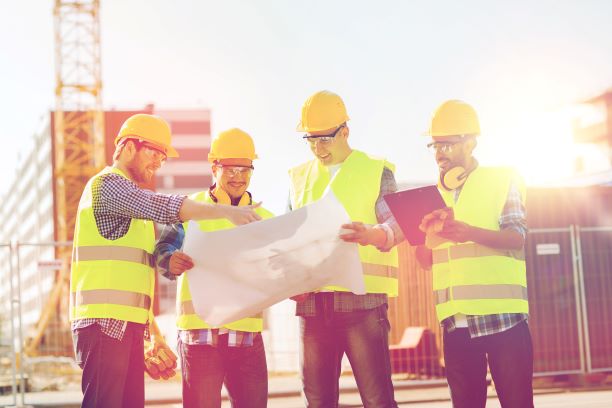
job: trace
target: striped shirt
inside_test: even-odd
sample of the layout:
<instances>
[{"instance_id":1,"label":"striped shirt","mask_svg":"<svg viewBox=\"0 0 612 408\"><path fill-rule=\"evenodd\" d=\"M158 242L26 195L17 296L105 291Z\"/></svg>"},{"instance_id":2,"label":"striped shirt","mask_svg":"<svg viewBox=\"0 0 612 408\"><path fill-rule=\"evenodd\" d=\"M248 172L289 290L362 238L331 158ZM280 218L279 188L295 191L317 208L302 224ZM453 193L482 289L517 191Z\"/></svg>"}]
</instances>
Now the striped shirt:
<instances>
[{"instance_id":1,"label":"striped shirt","mask_svg":"<svg viewBox=\"0 0 612 408\"><path fill-rule=\"evenodd\" d=\"M386 232L387 237L387 241L384 246L378 249L385 252L390 250L394 246L401 242L403 238L400 228L383 198L387 194L397 191L397 186L395 178L392 171L385 167L382 173L379 195L375 204L375 211L378 223L376 227L381 228ZM333 292L334 312L349 312L372 309L387 303L388 301L387 295L378 293L372 294L358 295L348 292ZM315 293L311 293L304 301L296 302L296 315L306 317L317 316L316 301L317 297L325 296L323 291L321 294Z\"/></svg>"},{"instance_id":2,"label":"striped shirt","mask_svg":"<svg viewBox=\"0 0 612 408\"><path fill-rule=\"evenodd\" d=\"M145 219L164 224L180 222L178 214L186 196L168 195L157 193L143 189L130 180L115 173L107 173L97 178L92 185L92 207L99 234L109 240L115 240L121 238L128 232L132 219ZM127 326L127 321L105 318L87 318L72 321L71 326L72 331L95 324L100 326L102 333L117 340L122 340ZM149 338L148 324L145 328L145 338Z\"/></svg>"},{"instance_id":3,"label":"striped shirt","mask_svg":"<svg viewBox=\"0 0 612 408\"><path fill-rule=\"evenodd\" d=\"M508 330L528 318L528 315L523 313L501 313L503 314L480 315L470 315L466 316L468 328L471 338L479 337L499 333ZM521 194L517 186L519 182L513 181L510 186L508 196L501 215L499 221L500 230L515 230L525 238L527 233L526 214L525 208L523 204ZM442 325L449 333L457 328L454 316L446 319L442 323ZM455 201L459 198L460 189L455 190Z\"/></svg>"}]
</instances>

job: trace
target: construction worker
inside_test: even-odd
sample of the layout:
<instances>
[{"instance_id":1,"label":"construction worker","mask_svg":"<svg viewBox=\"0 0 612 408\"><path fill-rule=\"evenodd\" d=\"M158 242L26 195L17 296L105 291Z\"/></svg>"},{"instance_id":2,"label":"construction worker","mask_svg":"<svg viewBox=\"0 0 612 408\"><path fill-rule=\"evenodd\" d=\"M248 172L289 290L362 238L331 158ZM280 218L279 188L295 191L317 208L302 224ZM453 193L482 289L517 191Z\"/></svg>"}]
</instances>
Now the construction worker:
<instances>
[{"instance_id":1,"label":"construction worker","mask_svg":"<svg viewBox=\"0 0 612 408\"><path fill-rule=\"evenodd\" d=\"M465 102L450 99L439 106L432 116L428 134L432 138L428 146L434 153L439 169L438 188L448 208L426 214L419 227L427 233L426 246L417 247L417 259L426 268L432 268L434 296L438 318L443 327L444 358L453 407L485 408L487 396L487 362L502 408L533 407L532 377L533 371L533 357L531 337L527 323L528 309L524 244L527 230L525 215L525 189L522 179L509 168L479 166L473 154L481 128L475 110Z\"/></svg>"},{"instance_id":2,"label":"construction worker","mask_svg":"<svg viewBox=\"0 0 612 408\"><path fill-rule=\"evenodd\" d=\"M183 383L183 406L188 407L221 408L221 391L224 383L233 408L263 408L267 407L268 383L266 359L261 332L263 328L262 314L242 319L220 327L211 327L195 313L188 279L182 274L193 267L193 261L189 255L181 251L187 226L181 223L164 227L154 252L158 268L169 280L178 278L177 293L177 313L178 347L181 360ZM208 159L211 163L215 183L208 190L199 192L191 196L195 201L205 203L221 203L239 207L251 205L253 201L251 193L247 191L254 168L253 162L257 157L252 138L244 131L234 128L220 133L212 142ZM226 218L220 218L197 222L201 231L216 231L234 227ZM256 211L263 218L273 217L270 212L260 207Z\"/></svg>"},{"instance_id":3,"label":"construction worker","mask_svg":"<svg viewBox=\"0 0 612 408\"><path fill-rule=\"evenodd\" d=\"M83 407L144 407L144 338L147 334L154 288L154 272L151 260L155 242L153 221L164 224L171 224L185 220L223 217L238 225L260 219L253 206L240 208L196 202L183 196L159 194L143 189L138 185L150 182L167 157L178 157L178 153L171 145L171 133L168 123L154 115L138 114L126 119L115 140L114 163L91 178L86 185L80 201L76 218L70 288L70 315L77 362L82 369ZM153 347L172 353L161 341L160 335L155 337Z\"/></svg>"},{"instance_id":4,"label":"construction worker","mask_svg":"<svg viewBox=\"0 0 612 408\"><path fill-rule=\"evenodd\" d=\"M433 285L437 316L444 328L443 337L446 372L454 408L485 407L487 396L487 361L501 405L505 408L533 407L532 377L533 373L533 356L531 336L527 323L528 307L524 246L527 229L525 214L526 191L522 180L511 168L481 167L473 156L480 130L477 114L471 106L459 100L449 100L440 105L432 116L429 132L431 139L428 147L434 151L440 174L439 189L448 208L425 215L420 227L428 232L432 256Z\"/></svg>"},{"instance_id":5,"label":"construction worker","mask_svg":"<svg viewBox=\"0 0 612 408\"><path fill-rule=\"evenodd\" d=\"M313 159L290 170L291 187L289 204L294 210L320 199L329 186L354 223L345 227L353 229L340 237L349 242L368 241L375 242L378 248L360 246L359 251L367 295L355 295L343 287L327 286L316 292L296 296L296 315L300 316L301 336L301 354L300 359L304 396L308 407L334 407L338 405L341 362L345 352L349 360L365 407L395 407L388 343L389 322L387 316L388 298L398 295L397 267L398 263L396 249L388 250L394 245L397 226L382 198L384 194L395 191L394 166L383 159L375 158L349 147L348 115L342 98L329 91L320 91L309 97L303 105L301 120L296 130L306 133L303 138L313 154Z\"/></svg>"}]
</instances>

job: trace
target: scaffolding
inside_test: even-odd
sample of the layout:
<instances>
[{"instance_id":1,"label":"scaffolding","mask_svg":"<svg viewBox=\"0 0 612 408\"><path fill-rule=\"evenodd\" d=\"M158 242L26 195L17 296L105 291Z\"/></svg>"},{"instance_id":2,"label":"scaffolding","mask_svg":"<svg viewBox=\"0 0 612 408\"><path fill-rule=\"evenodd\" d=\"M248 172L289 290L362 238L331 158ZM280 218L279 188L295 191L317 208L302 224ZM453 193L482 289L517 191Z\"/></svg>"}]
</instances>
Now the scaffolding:
<instances>
[{"instance_id":1,"label":"scaffolding","mask_svg":"<svg viewBox=\"0 0 612 408\"><path fill-rule=\"evenodd\" d=\"M66 1L56 0L54 8L55 52L55 112L53 117L54 139L53 159L54 163L55 240L65 242L72 240L74 231L75 217L83 188L88 179L105 166L104 133L104 120L101 98L102 85L101 78L100 35L99 0L79 1ZM68 299L68 285L70 262L70 248L58 247L56 256L63 261L63 267L59 272L47 306L44 310L36 330L35 336L27 343L26 354L35 354L44 332L52 318L63 320L67 325L67 301L60 302Z\"/></svg>"}]
</instances>

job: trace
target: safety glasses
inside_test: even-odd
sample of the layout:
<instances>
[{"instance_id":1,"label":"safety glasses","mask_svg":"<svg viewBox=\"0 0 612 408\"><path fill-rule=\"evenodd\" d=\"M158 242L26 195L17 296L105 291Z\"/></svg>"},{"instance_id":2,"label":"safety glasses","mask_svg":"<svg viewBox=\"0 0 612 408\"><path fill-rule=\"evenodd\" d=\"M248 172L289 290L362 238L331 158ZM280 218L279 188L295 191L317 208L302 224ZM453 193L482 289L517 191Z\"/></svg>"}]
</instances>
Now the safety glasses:
<instances>
[{"instance_id":1,"label":"safety glasses","mask_svg":"<svg viewBox=\"0 0 612 408\"><path fill-rule=\"evenodd\" d=\"M341 125L333 132L329 134L325 135L304 135L303 138L304 139L308 141L310 145L314 145L317 143L324 144L330 144L335 138L337 134L344 126L345 125Z\"/></svg>"}]
</instances>

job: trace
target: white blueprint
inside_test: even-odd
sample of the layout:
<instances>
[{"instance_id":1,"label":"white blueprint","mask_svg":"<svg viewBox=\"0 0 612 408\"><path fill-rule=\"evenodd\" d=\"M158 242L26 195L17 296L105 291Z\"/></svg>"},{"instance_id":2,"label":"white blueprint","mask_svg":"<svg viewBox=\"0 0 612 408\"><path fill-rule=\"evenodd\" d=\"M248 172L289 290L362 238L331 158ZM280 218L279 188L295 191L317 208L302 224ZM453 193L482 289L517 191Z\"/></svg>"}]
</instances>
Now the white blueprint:
<instances>
[{"instance_id":1,"label":"white blueprint","mask_svg":"<svg viewBox=\"0 0 612 408\"><path fill-rule=\"evenodd\" d=\"M350 222L349 216L330 190L323 198L307 206L277 217L226 230L211 232L202 232L194 222L187 230L183 250L194 260L194 268L186 272L195 312L210 325L216 327L250 316L256 315L264 309L291 296L315 290L327 285L341 286L357 294L365 294L365 288L357 244L343 242L338 237L341 225Z\"/></svg>"}]
</instances>

